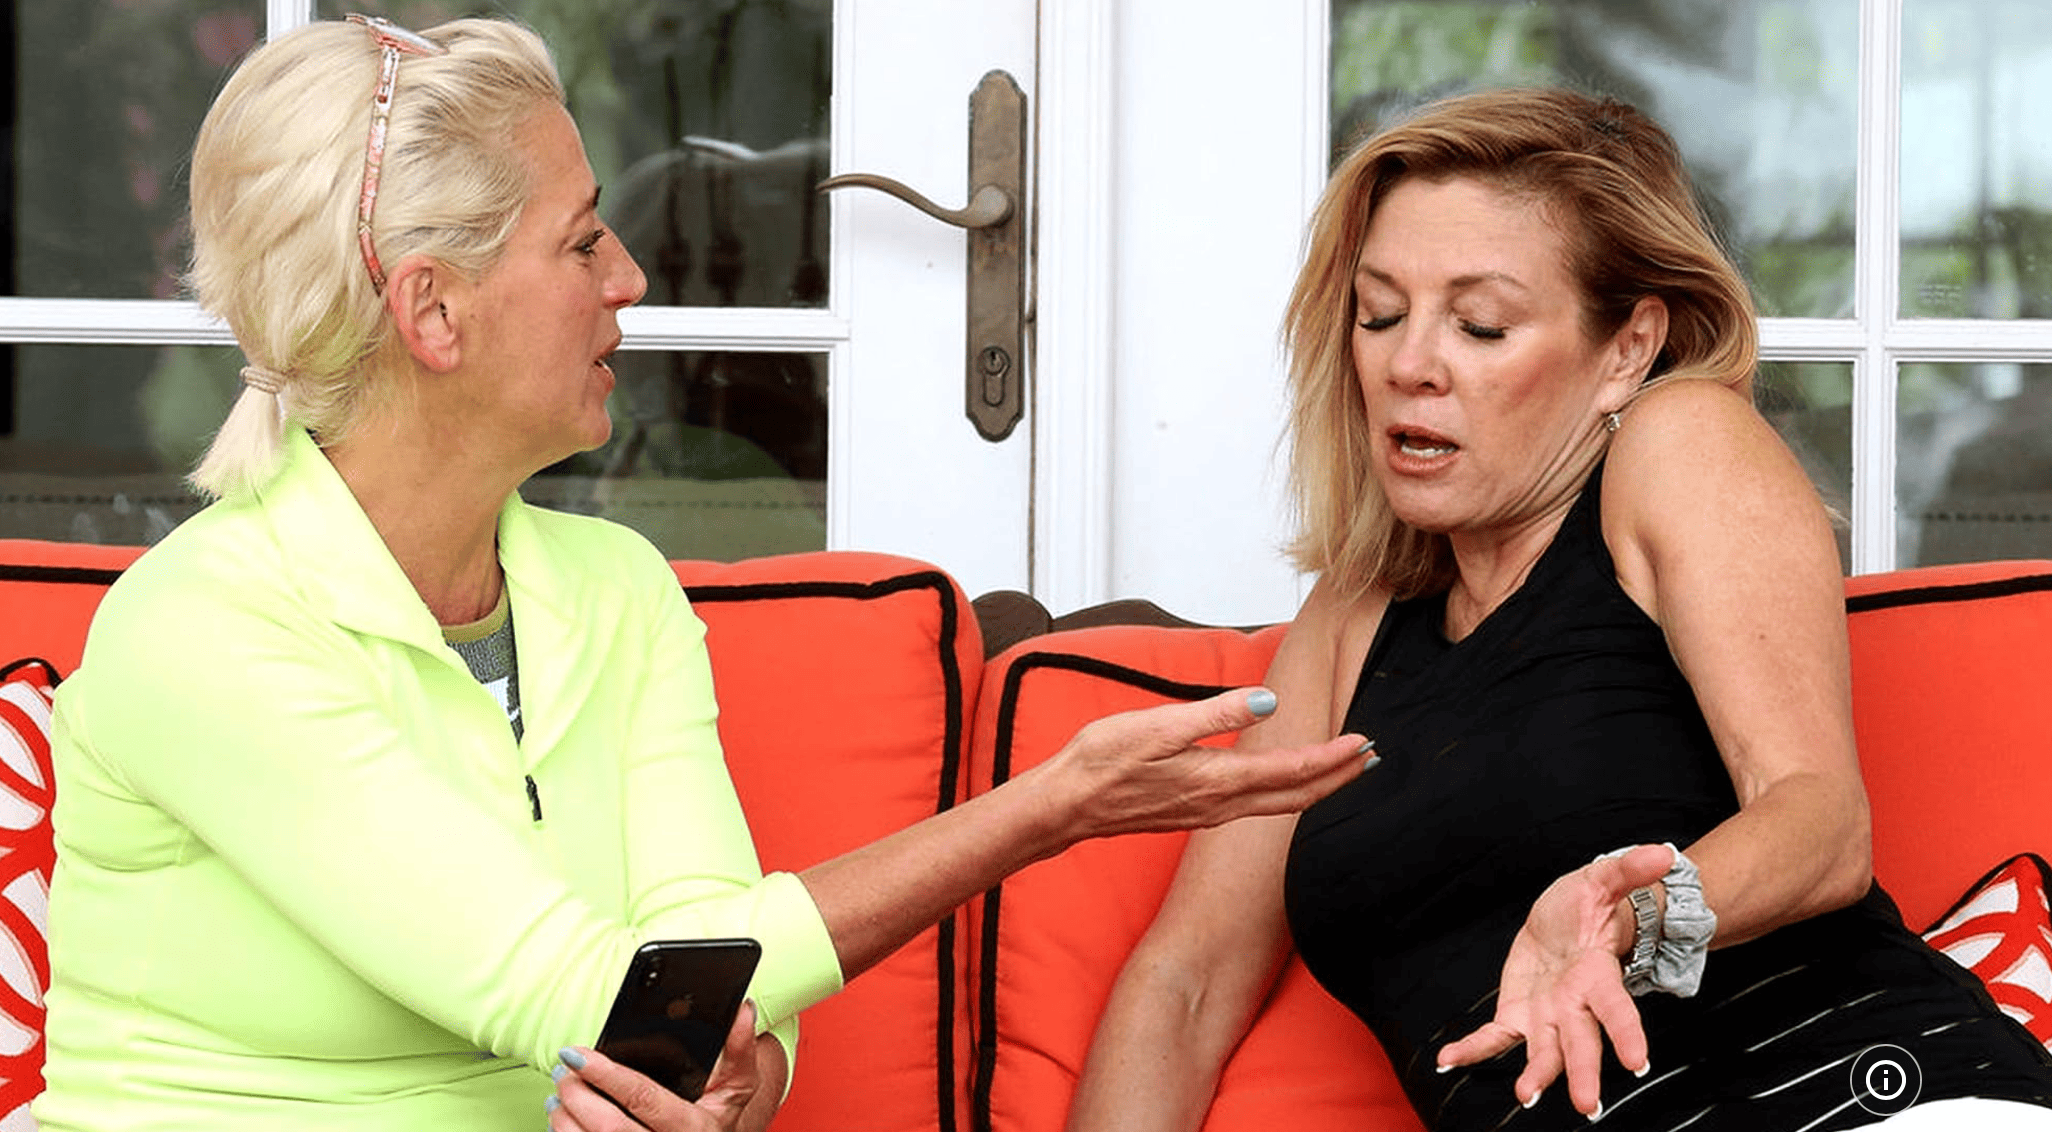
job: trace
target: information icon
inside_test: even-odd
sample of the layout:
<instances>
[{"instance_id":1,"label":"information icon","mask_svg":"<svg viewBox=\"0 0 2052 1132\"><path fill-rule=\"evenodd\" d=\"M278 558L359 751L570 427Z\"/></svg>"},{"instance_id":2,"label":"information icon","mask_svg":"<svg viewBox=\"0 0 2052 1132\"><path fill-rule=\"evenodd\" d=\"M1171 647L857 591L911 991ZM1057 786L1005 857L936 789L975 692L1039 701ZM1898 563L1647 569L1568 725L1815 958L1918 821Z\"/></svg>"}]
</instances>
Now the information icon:
<instances>
[{"instance_id":1,"label":"information icon","mask_svg":"<svg viewBox=\"0 0 2052 1132\"><path fill-rule=\"evenodd\" d=\"M1884 1044L1868 1047L1853 1060L1849 1081L1854 1098L1863 1109L1876 1115L1889 1116L1905 1111L1917 1100L1922 1084L1921 1068L1911 1054L1902 1047Z\"/></svg>"}]
</instances>

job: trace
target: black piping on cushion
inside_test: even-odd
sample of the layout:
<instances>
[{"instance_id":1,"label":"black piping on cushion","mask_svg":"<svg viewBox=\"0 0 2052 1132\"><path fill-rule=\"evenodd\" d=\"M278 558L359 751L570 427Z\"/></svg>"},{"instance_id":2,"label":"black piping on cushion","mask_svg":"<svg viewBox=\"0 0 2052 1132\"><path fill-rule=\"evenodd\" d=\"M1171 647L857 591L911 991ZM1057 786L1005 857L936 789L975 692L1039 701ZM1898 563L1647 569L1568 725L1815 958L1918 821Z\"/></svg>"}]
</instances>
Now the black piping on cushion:
<instances>
[{"instance_id":1,"label":"black piping on cushion","mask_svg":"<svg viewBox=\"0 0 2052 1132\"><path fill-rule=\"evenodd\" d=\"M875 600L921 589L934 593L940 614L937 660L945 691L944 751L936 814L954 806L961 776L965 722L963 679L957 653L960 614L952 582L940 571L921 571L871 582L793 582L684 586L687 597L694 605L773 600L808 599ZM950 915L937 924L937 987L936 1052L938 1132L956 1132L954 1024L957 921Z\"/></svg>"},{"instance_id":2,"label":"black piping on cushion","mask_svg":"<svg viewBox=\"0 0 2052 1132\"><path fill-rule=\"evenodd\" d=\"M99 568L13 564L0 564L0 582L15 581L22 582L78 584L109 586L121 576L122 570Z\"/></svg>"},{"instance_id":3,"label":"black piping on cushion","mask_svg":"<svg viewBox=\"0 0 2052 1132\"><path fill-rule=\"evenodd\" d=\"M2052 574L2036 574L1972 583L1918 587L1879 592L1849 597L1845 602L1848 614L1916 605L1963 602L2005 597L2028 593L2052 590Z\"/></svg>"},{"instance_id":4,"label":"black piping on cushion","mask_svg":"<svg viewBox=\"0 0 2052 1132\"><path fill-rule=\"evenodd\" d=\"M996 722L990 789L1009 780L1015 722L1024 678L1028 672L1047 669L1075 672L1134 687L1169 698L1190 701L1209 698L1231 689L1227 686L1181 682L1096 658L1054 652L1031 652L1019 657L1007 671ZM992 1095L997 1057L997 965L1002 883L985 893L982 917L981 962L977 975L978 1013L976 1021L977 1053L972 1089L972 1132L993 1132Z\"/></svg>"},{"instance_id":5,"label":"black piping on cushion","mask_svg":"<svg viewBox=\"0 0 2052 1132\"><path fill-rule=\"evenodd\" d=\"M2028 860L2033 863L2042 884L2048 892L2052 892L2052 863L2035 853L2024 852L2005 859L1967 887L1955 903L1934 919L1919 934L1928 934L1947 921L1981 893L1992 880L2020 860Z\"/></svg>"}]
</instances>

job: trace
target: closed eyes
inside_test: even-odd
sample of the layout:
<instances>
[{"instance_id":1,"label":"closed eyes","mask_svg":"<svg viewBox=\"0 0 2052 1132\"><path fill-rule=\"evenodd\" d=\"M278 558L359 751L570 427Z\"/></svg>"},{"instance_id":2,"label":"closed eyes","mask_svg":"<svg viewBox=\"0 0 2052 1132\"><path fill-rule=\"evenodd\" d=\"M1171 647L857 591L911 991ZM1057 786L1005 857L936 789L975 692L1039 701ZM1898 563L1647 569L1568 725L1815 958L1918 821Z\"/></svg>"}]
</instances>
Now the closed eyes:
<instances>
[{"instance_id":1,"label":"closed eyes","mask_svg":"<svg viewBox=\"0 0 2052 1132\"><path fill-rule=\"evenodd\" d=\"M1477 339L1488 341L1501 340L1506 336L1506 328L1499 326L1488 326L1459 319L1458 326L1463 332ZM1392 328L1400 322L1404 316L1400 314L1363 319L1357 324L1363 329L1373 332L1377 332Z\"/></svg>"}]
</instances>

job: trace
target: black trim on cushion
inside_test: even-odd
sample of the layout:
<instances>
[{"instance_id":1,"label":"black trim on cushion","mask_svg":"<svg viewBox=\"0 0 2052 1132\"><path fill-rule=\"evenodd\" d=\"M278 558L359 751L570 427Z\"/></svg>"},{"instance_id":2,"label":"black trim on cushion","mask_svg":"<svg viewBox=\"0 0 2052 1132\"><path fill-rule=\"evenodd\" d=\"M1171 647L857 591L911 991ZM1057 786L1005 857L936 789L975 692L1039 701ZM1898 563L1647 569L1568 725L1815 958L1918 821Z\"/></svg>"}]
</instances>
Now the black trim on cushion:
<instances>
[{"instance_id":1,"label":"black trim on cushion","mask_svg":"<svg viewBox=\"0 0 2052 1132\"><path fill-rule=\"evenodd\" d=\"M1925 935L1935 930L1982 893L1983 889L1997 876L2007 870L2018 861L2027 859L2033 863L2047 892L2052 894L2052 864L2034 852L2023 852L2005 859L1967 887L1957 901L1934 919L1918 934Z\"/></svg>"},{"instance_id":2,"label":"black trim on cushion","mask_svg":"<svg viewBox=\"0 0 2052 1132\"><path fill-rule=\"evenodd\" d=\"M47 566L16 564L0 564L0 582L18 582L110 585L120 577L123 571L119 569L61 566Z\"/></svg>"},{"instance_id":3,"label":"black trim on cushion","mask_svg":"<svg viewBox=\"0 0 2052 1132\"><path fill-rule=\"evenodd\" d=\"M1049 652L1030 652L1019 657L1008 670L999 703L993 750L990 788L994 789L1009 780L1014 728L1024 677L1030 671L1049 669L1081 673L1175 699L1193 702L1229 691L1231 686L1187 683L1091 657ZM985 893L982 919L981 962L977 975L976 1063L972 1089L972 1132L993 1132L992 1094L997 1056L997 965L1002 882Z\"/></svg>"},{"instance_id":4,"label":"black trim on cushion","mask_svg":"<svg viewBox=\"0 0 2052 1132\"><path fill-rule=\"evenodd\" d=\"M45 676L47 684L53 688L60 684L63 678L54 664L39 657L32 656L19 659L0 667L0 682L5 682L15 677L16 673L31 666L41 667Z\"/></svg>"},{"instance_id":5,"label":"black trim on cushion","mask_svg":"<svg viewBox=\"0 0 2052 1132\"><path fill-rule=\"evenodd\" d=\"M1848 614L1914 605L1972 601L2052 590L2052 574L2033 574L2023 576L1972 583L1918 587L1865 594L1847 598L1845 603Z\"/></svg>"},{"instance_id":6,"label":"black trim on cushion","mask_svg":"<svg viewBox=\"0 0 2052 1132\"><path fill-rule=\"evenodd\" d=\"M952 581L939 570L918 571L873 582L776 582L682 586L693 605L771 600L818 599L874 600L922 589L934 592L940 613L938 658L945 691L944 750L936 815L955 806L963 759L964 715L963 678L957 653L960 614ZM938 1132L956 1132L954 1024L957 917L950 915L937 923L938 1013L936 1035Z\"/></svg>"}]
</instances>

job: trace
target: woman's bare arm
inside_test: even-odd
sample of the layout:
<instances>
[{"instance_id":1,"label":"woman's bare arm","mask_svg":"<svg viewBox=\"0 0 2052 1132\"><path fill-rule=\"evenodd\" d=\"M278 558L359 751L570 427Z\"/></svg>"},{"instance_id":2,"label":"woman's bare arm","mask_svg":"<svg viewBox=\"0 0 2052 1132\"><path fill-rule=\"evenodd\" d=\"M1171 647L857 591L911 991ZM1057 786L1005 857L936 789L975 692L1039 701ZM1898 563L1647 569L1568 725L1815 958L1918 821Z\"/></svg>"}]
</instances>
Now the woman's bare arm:
<instances>
[{"instance_id":1,"label":"woman's bare arm","mask_svg":"<svg viewBox=\"0 0 2052 1132\"><path fill-rule=\"evenodd\" d=\"M987 794L799 874L819 909L847 978L871 966L966 900L1023 867L1089 838L1125 833L1211 827L1249 815L1294 813L1357 775L1363 764L1362 737L1317 738L1286 746L1276 742L1258 750L1197 747L1199 738L1250 727L1260 718L1248 707L1249 691L1234 691L1197 703L1175 704L1110 717L1088 724L1056 755ZM1282 711L1291 711L1292 689L1277 689Z\"/></svg>"},{"instance_id":2,"label":"woman's bare arm","mask_svg":"<svg viewBox=\"0 0 2052 1132\"><path fill-rule=\"evenodd\" d=\"M1264 1002L1290 947L1282 902L1283 873L1295 816L1252 817L1192 835L1161 911L1123 968L1099 1025L1070 1113L1070 1132L1195 1129L1202 1123L1222 1068ZM1337 729L1335 700L1342 704L1367 646L1359 622L1367 616L1370 635L1381 602L1346 606L1320 585L1293 623L1267 675L1282 700L1273 718L1242 733L1240 744L1250 751L1315 742Z\"/></svg>"},{"instance_id":3,"label":"woman's bare arm","mask_svg":"<svg viewBox=\"0 0 2052 1132\"><path fill-rule=\"evenodd\" d=\"M1849 656L1841 568L1827 516L1808 478L1769 425L1737 394L1706 382L1681 382L1654 391L1640 402L1613 449L1614 470L1605 483L1605 520L1624 587L1659 624L1703 711L1737 793L1741 811L1685 850L1702 869L1705 900L1719 918L1713 947L1731 945L1857 900L1872 880L1868 809L1853 740Z\"/></svg>"}]
</instances>

